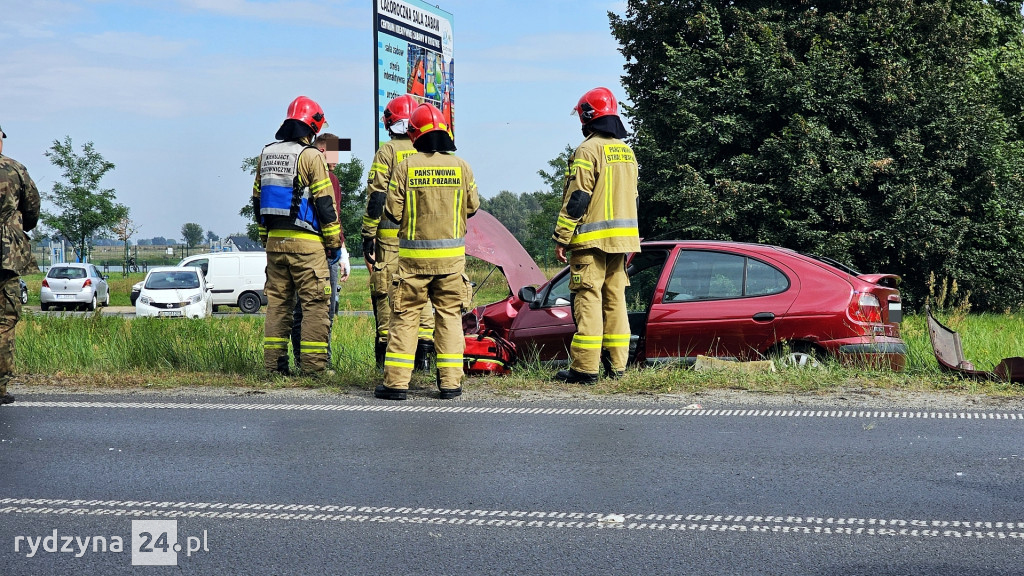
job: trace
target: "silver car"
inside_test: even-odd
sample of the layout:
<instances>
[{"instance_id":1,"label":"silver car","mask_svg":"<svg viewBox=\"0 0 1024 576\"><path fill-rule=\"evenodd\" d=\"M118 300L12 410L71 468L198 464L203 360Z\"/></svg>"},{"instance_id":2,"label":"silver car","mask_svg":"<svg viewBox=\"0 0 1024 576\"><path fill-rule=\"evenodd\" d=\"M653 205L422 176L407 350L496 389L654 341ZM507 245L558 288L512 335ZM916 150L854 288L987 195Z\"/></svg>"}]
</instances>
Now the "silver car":
<instances>
[{"instance_id":1,"label":"silver car","mask_svg":"<svg viewBox=\"0 0 1024 576\"><path fill-rule=\"evenodd\" d=\"M93 264L85 263L64 263L53 265L48 271L42 282L40 293L41 310L46 311L53 307L59 307L66 309L83 307L89 310L94 310L99 306L108 306L110 298L107 277L102 275Z\"/></svg>"}]
</instances>

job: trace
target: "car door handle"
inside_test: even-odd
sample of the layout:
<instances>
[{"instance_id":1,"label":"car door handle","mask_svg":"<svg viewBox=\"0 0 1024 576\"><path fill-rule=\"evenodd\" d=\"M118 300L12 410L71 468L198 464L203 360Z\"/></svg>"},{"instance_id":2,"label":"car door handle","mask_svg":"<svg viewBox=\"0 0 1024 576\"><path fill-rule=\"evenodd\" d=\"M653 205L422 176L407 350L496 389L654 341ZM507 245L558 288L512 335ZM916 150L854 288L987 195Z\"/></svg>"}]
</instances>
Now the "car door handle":
<instances>
[{"instance_id":1,"label":"car door handle","mask_svg":"<svg viewBox=\"0 0 1024 576\"><path fill-rule=\"evenodd\" d=\"M775 314L770 312L761 312L756 314L751 318L756 322L769 322L775 320Z\"/></svg>"}]
</instances>

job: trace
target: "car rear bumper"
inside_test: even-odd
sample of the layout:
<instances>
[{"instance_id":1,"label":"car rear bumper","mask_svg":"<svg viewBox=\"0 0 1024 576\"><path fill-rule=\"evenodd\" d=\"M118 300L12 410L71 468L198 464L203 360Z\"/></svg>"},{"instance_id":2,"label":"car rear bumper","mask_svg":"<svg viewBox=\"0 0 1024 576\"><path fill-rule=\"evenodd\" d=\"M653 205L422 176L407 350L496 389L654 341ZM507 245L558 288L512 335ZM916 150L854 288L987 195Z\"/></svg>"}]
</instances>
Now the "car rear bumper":
<instances>
[{"instance_id":1,"label":"car rear bumper","mask_svg":"<svg viewBox=\"0 0 1024 576\"><path fill-rule=\"evenodd\" d=\"M41 288L40 293L40 302L44 304L58 305L69 304L86 304L91 303L94 293L93 288L86 288L79 292L69 293L54 293L50 288Z\"/></svg>"},{"instance_id":2,"label":"car rear bumper","mask_svg":"<svg viewBox=\"0 0 1024 576\"><path fill-rule=\"evenodd\" d=\"M896 371L901 371L905 368L908 349L905 343L899 338L882 337L858 338L821 342L819 344L834 355L841 363L851 365L875 368L886 368Z\"/></svg>"}]
</instances>

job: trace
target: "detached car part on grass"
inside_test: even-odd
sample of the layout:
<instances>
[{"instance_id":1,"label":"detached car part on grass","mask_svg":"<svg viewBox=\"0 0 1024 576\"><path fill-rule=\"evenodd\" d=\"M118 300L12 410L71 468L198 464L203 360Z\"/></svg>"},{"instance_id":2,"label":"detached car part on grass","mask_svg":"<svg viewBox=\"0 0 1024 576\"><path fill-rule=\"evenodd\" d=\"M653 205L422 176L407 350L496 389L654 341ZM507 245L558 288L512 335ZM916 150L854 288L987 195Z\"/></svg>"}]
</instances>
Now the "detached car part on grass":
<instances>
[{"instance_id":1,"label":"detached car part on grass","mask_svg":"<svg viewBox=\"0 0 1024 576\"><path fill-rule=\"evenodd\" d=\"M693 364L698 355L747 361L788 353L833 358L848 364L901 370L905 367L907 347L899 335L902 310L898 276L887 274L861 274L837 262L774 246L729 241L642 241L640 252L632 254L626 267L631 279L626 291L631 336L629 362L636 365ZM567 267L547 281L527 252L497 220L482 210L469 220L466 242L467 254L496 265L505 275L511 293L505 299L473 309L463 316L465 334L500 338L512 344L519 358L526 357L555 365L566 363L575 327L571 309Z\"/></svg>"},{"instance_id":2,"label":"detached car part on grass","mask_svg":"<svg viewBox=\"0 0 1024 576\"><path fill-rule=\"evenodd\" d=\"M1024 383L1024 358L1020 357L1005 358L991 371L980 370L971 362L964 357L961 341L959 334L941 323L933 316L930 307L926 306L929 335L934 354L943 371L957 373L968 378L982 380L990 380L1017 383Z\"/></svg>"}]
</instances>

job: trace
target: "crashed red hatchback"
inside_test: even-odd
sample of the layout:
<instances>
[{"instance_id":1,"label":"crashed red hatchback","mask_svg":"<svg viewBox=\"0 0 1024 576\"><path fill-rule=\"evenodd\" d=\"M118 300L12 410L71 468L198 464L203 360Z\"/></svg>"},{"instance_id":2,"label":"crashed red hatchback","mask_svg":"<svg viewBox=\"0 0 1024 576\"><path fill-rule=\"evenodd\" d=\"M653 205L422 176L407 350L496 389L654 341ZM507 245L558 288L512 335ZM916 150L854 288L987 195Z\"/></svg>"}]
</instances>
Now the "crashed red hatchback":
<instances>
[{"instance_id":1,"label":"crashed red hatchback","mask_svg":"<svg viewBox=\"0 0 1024 576\"><path fill-rule=\"evenodd\" d=\"M908 350L899 333L902 311L898 276L887 274L860 274L836 262L769 245L713 241L644 241L628 263L630 283L626 293L631 331L630 363L635 365L692 364L698 355L740 360L758 360L778 353L800 362L812 356L833 358L848 364L903 370ZM574 328L566 268L547 281L526 251L494 217L482 211L470 220L466 253L498 266L508 279L511 296L468 312L464 322L467 334L494 334L514 344L519 356L558 364L566 362Z\"/></svg>"}]
</instances>

